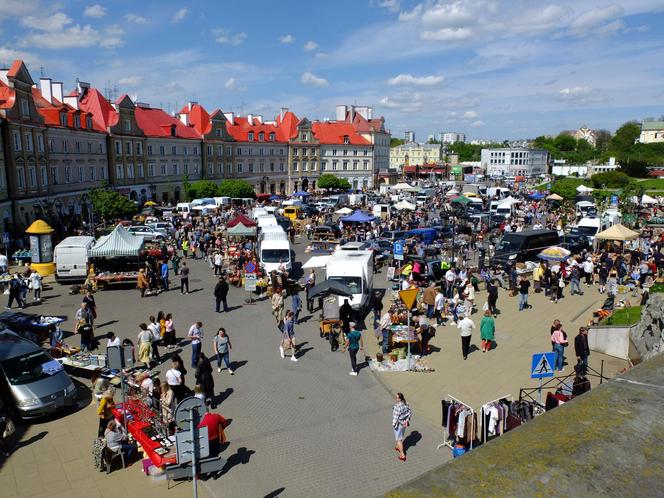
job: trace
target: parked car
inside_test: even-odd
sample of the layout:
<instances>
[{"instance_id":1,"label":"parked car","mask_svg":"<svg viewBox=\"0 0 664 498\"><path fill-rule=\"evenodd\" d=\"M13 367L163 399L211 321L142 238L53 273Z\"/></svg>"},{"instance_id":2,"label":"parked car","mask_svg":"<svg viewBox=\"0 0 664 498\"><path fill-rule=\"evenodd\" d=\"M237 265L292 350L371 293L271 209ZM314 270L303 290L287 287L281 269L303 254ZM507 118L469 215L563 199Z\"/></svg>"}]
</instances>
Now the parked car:
<instances>
[{"instance_id":1,"label":"parked car","mask_svg":"<svg viewBox=\"0 0 664 498\"><path fill-rule=\"evenodd\" d=\"M159 232L164 232L168 233L173 227L172 223L167 221L155 221L157 222L148 223L145 225L152 229Z\"/></svg>"},{"instance_id":2,"label":"parked car","mask_svg":"<svg viewBox=\"0 0 664 498\"><path fill-rule=\"evenodd\" d=\"M18 416L25 419L34 418L62 410L74 405L76 398L76 388L72 381L61 365L35 343L22 337L4 327L0 332L0 390L2 397L10 403L10 408L16 412Z\"/></svg>"},{"instance_id":3,"label":"parked car","mask_svg":"<svg viewBox=\"0 0 664 498\"><path fill-rule=\"evenodd\" d=\"M341 232L339 228L335 226L321 225L314 227L313 232L313 238L316 239L328 240L331 239L337 239L341 237Z\"/></svg>"},{"instance_id":4,"label":"parked car","mask_svg":"<svg viewBox=\"0 0 664 498\"><path fill-rule=\"evenodd\" d=\"M370 247L375 253L387 255L391 254L393 250L393 242L387 240L381 239L376 239L368 241Z\"/></svg>"},{"instance_id":5,"label":"parked car","mask_svg":"<svg viewBox=\"0 0 664 498\"><path fill-rule=\"evenodd\" d=\"M589 236L583 234L575 233L569 233L562 236L559 245L570 251L573 254L580 254L584 249L588 250L592 250L592 243Z\"/></svg>"},{"instance_id":6,"label":"parked car","mask_svg":"<svg viewBox=\"0 0 664 498\"><path fill-rule=\"evenodd\" d=\"M138 225L136 226L132 226L127 229L131 234L137 236L141 236L146 241L156 241L163 240L167 238L167 233L161 230L157 230L148 226L142 225Z\"/></svg>"},{"instance_id":7,"label":"parked car","mask_svg":"<svg viewBox=\"0 0 664 498\"><path fill-rule=\"evenodd\" d=\"M303 218L310 217L314 215L319 214L319 210L315 205L311 204L305 204L301 206L300 207L300 214L301 218Z\"/></svg>"}]
</instances>

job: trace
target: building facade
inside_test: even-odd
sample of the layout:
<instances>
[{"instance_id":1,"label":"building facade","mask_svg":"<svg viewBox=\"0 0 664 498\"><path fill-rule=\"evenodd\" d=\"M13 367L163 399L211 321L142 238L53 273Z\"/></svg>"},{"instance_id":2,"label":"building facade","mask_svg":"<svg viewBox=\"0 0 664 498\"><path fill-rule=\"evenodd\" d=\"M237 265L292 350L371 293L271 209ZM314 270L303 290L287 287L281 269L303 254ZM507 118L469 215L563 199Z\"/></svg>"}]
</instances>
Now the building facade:
<instances>
[{"instance_id":1,"label":"building facade","mask_svg":"<svg viewBox=\"0 0 664 498\"><path fill-rule=\"evenodd\" d=\"M440 164L442 161L442 149L440 144L420 144L415 142L411 142L390 148L390 168L402 171L404 167L411 166L421 166L429 164Z\"/></svg>"},{"instance_id":2,"label":"building facade","mask_svg":"<svg viewBox=\"0 0 664 498\"><path fill-rule=\"evenodd\" d=\"M314 135L313 124L306 117L298 122L295 135L290 139L289 146L289 192L296 192L300 190L316 189L318 179L320 175L321 145L319 139Z\"/></svg>"},{"instance_id":3,"label":"building facade","mask_svg":"<svg viewBox=\"0 0 664 498\"><path fill-rule=\"evenodd\" d=\"M497 149L482 149L481 154L481 167L487 176L493 177L512 176L521 176L530 177L548 173L549 155L548 151L540 149L515 148L499 148Z\"/></svg>"},{"instance_id":4,"label":"building facade","mask_svg":"<svg viewBox=\"0 0 664 498\"><path fill-rule=\"evenodd\" d=\"M639 142L644 144L653 143L659 143L664 142L664 121L644 121L641 125L641 132L639 138Z\"/></svg>"},{"instance_id":5,"label":"building facade","mask_svg":"<svg viewBox=\"0 0 664 498\"><path fill-rule=\"evenodd\" d=\"M374 184L374 145L366 138L356 131L355 126L347 122L329 121L314 122L313 127L314 136L320 142L321 174L332 174L349 182L352 188L358 190L372 188Z\"/></svg>"},{"instance_id":6,"label":"building facade","mask_svg":"<svg viewBox=\"0 0 664 498\"><path fill-rule=\"evenodd\" d=\"M447 145L452 144L458 142L464 142L464 144L466 140L466 136L464 133L452 132L441 132L439 135L439 140L442 144Z\"/></svg>"}]
</instances>

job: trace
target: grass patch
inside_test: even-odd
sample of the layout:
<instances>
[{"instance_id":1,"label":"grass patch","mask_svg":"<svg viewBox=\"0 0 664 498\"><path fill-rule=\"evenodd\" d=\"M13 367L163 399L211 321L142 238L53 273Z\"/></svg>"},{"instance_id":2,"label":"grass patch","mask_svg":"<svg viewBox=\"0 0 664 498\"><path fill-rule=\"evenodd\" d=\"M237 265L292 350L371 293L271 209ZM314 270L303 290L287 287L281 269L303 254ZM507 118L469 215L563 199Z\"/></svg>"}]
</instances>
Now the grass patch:
<instances>
[{"instance_id":1,"label":"grass patch","mask_svg":"<svg viewBox=\"0 0 664 498\"><path fill-rule=\"evenodd\" d=\"M664 190L664 178L660 179L652 178L651 179L635 180L640 186L647 190Z\"/></svg>"},{"instance_id":2,"label":"grass patch","mask_svg":"<svg viewBox=\"0 0 664 498\"><path fill-rule=\"evenodd\" d=\"M639 322L641 317L641 306L633 306L624 308L616 309L611 316L606 319L605 324L610 325L619 325L630 326L635 324Z\"/></svg>"},{"instance_id":3,"label":"grass patch","mask_svg":"<svg viewBox=\"0 0 664 498\"><path fill-rule=\"evenodd\" d=\"M664 284L658 283L654 283L656 284L652 285L649 291L651 294L654 293L664 293Z\"/></svg>"}]
</instances>

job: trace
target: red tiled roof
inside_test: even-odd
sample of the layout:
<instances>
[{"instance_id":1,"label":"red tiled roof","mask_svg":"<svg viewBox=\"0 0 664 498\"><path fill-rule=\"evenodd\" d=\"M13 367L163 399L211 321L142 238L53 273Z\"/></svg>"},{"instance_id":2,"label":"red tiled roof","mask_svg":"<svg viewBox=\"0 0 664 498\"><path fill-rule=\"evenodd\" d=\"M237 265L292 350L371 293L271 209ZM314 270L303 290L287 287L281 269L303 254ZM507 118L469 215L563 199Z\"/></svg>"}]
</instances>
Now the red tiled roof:
<instances>
[{"instance_id":1,"label":"red tiled roof","mask_svg":"<svg viewBox=\"0 0 664 498\"><path fill-rule=\"evenodd\" d=\"M20 69L24 64L22 60L17 59L16 61L15 59L7 74L8 77L15 77L17 76Z\"/></svg>"},{"instance_id":2,"label":"red tiled roof","mask_svg":"<svg viewBox=\"0 0 664 498\"><path fill-rule=\"evenodd\" d=\"M171 128L175 125L175 137L179 138L196 139L200 138L200 136L193 127L189 127L176 118L170 115L161 109L136 106L135 113L136 122L147 136L160 137L171 137Z\"/></svg>"},{"instance_id":3,"label":"red tiled roof","mask_svg":"<svg viewBox=\"0 0 664 498\"><path fill-rule=\"evenodd\" d=\"M345 122L329 121L331 122L313 122L312 129L315 137L323 144L344 144L345 137L348 137L348 143L352 145L370 145L370 142L358 134L353 125Z\"/></svg>"},{"instance_id":4,"label":"red tiled roof","mask_svg":"<svg viewBox=\"0 0 664 498\"><path fill-rule=\"evenodd\" d=\"M243 142L248 142L248 132L254 132L253 142L259 142L259 133L264 132L264 142L269 143L285 143L297 134L297 124L300 120L291 112L287 112L282 120L281 115L275 120L276 124L259 123L255 118L253 121L253 125L248 123L248 118L239 116L234 118L234 124L227 123L228 131L235 140ZM275 133L275 138L273 142L269 140L270 133Z\"/></svg>"},{"instance_id":5,"label":"red tiled roof","mask_svg":"<svg viewBox=\"0 0 664 498\"><path fill-rule=\"evenodd\" d=\"M4 83L0 81L0 109L10 109L14 106L15 100L15 91Z\"/></svg>"},{"instance_id":6,"label":"red tiled roof","mask_svg":"<svg viewBox=\"0 0 664 498\"><path fill-rule=\"evenodd\" d=\"M660 170L653 170L648 173L648 176L653 177L660 177L664 176L664 170L658 169Z\"/></svg>"},{"instance_id":7,"label":"red tiled roof","mask_svg":"<svg viewBox=\"0 0 664 498\"><path fill-rule=\"evenodd\" d=\"M83 97L79 102L79 107L82 111L87 112L92 114L94 124L96 128L105 131L110 127L116 125L119 119L118 113L100 91L94 88L89 88ZM75 91L69 95L78 95Z\"/></svg>"},{"instance_id":8,"label":"red tiled roof","mask_svg":"<svg viewBox=\"0 0 664 498\"><path fill-rule=\"evenodd\" d=\"M76 109L69 105L61 102L54 98L52 103L44 98L39 88L33 87L32 90L33 100L38 112L44 119L44 123L48 126L52 126L61 127L60 116L61 112L67 112L67 127L74 127L74 116L77 114L81 115L80 125L80 129L86 130L86 122L85 118L89 113ZM98 131L105 132L106 130L100 127L95 121L93 116L93 129L90 131Z\"/></svg>"}]
</instances>

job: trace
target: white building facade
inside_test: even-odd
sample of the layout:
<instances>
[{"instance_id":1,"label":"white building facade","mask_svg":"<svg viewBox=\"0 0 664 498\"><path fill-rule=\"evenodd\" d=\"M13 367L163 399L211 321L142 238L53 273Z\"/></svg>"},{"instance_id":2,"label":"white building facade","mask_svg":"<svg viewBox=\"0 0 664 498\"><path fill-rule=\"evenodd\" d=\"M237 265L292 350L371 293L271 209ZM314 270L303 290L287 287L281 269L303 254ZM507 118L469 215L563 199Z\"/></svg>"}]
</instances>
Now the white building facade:
<instances>
[{"instance_id":1,"label":"white building facade","mask_svg":"<svg viewBox=\"0 0 664 498\"><path fill-rule=\"evenodd\" d=\"M482 149L481 154L481 166L487 176L493 177L512 176L521 176L530 177L548 173L549 155L548 151L540 149L514 148L500 148L498 149Z\"/></svg>"}]
</instances>

